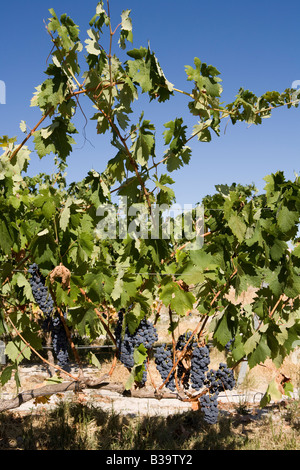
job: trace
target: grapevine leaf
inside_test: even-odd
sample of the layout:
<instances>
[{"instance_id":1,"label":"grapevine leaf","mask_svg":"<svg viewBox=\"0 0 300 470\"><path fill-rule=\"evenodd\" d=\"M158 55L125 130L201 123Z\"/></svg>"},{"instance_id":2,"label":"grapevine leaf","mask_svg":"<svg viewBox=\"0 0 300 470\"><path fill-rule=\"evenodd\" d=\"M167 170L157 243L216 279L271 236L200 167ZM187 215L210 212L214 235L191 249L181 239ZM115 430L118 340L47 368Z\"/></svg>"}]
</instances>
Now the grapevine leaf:
<instances>
[{"instance_id":1,"label":"grapevine leaf","mask_svg":"<svg viewBox=\"0 0 300 470\"><path fill-rule=\"evenodd\" d=\"M151 68L150 67L150 63L146 62L142 59L136 59L133 61L128 61L127 63L128 67L129 75L132 81L140 85L143 93L146 92L150 92L153 86L153 84L150 75Z\"/></svg>"},{"instance_id":2,"label":"grapevine leaf","mask_svg":"<svg viewBox=\"0 0 300 470\"><path fill-rule=\"evenodd\" d=\"M267 341L265 336L262 336L259 343L258 344L255 349L248 357L248 363L250 368L252 368L256 365L262 363L264 363L267 358L270 357L271 351L268 345L267 346Z\"/></svg>"},{"instance_id":3,"label":"grapevine leaf","mask_svg":"<svg viewBox=\"0 0 300 470\"><path fill-rule=\"evenodd\" d=\"M167 152L166 161L165 163L169 172L176 170L189 163L191 158L191 151L190 147L183 147L178 154L174 154L174 153L169 151Z\"/></svg>"},{"instance_id":4,"label":"grapevine leaf","mask_svg":"<svg viewBox=\"0 0 300 470\"><path fill-rule=\"evenodd\" d=\"M194 296L191 292L187 292L180 288L176 282L170 282L161 287L160 298L164 304L166 306L170 305L171 309L175 311L178 315L182 316L186 314L190 310L192 309L195 301L196 300Z\"/></svg>"},{"instance_id":5,"label":"grapevine leaf","mask_svg":"<svg viewBox=\"0 0 300 470\"><path fill-rule=\"evenodd\" d=\"M189 252L189 260L183 264L180 276L187 284L193 284L202 283L208 276L211 280L214 276L213 271L218 267L216 260L210 253L207 253L203 250L193 250Z\"/></svg>"},{"instance_id":6,"label":"grapevine leaf","mask_svg":"<svg viewBox=\"0 0 300 470\"><path fill-rule=\"evenodd\" d=\"M195 69L189 65L185 67L188 78L188 80L192 80L196 83L199 90L210 95L214 97L219 97L222 91L222 88L220 84L221 79L217 76L221 73L217 69L211 66L207 66L205 63L201 63L199 58L195 57L194 60Z\"/></svg>"},{"instance_id":7,"label":"grapevine leaf","mask_svg":"<svg viewBox=\"0 0 300 470\"><path fill-rule=\"evenodd\" d=\"M293 393L294 389L293 384L289 381L287 382L283 385L284 391L284 395L291 397L291 393Z\"/></svg>"},{"instance_id":8,"label":"grapevine leaf","mask_svg":"<svg viewBox=\"0 0 300 470\"><path fill-rule=\"evenodd\" d=\"M5 254L9 254L13 244L13 235L12 230L10 224L8 224L6 218L3 217L0 221L0 245Z\"/></svg>"},{"instance_id":9,"label":"grapevine leaf","mask_svg":"<svg viewBox=\"0 0 300 470\"><path fill-rule=\"evenodd\" d=\"M65 231L68 225L70 218L70 207L72 203L72 202L71 198L68 198L65 204L64 208L61 213L60 217L59 224L62 230Z\"/></svg>"},{"instance_id":10,"label":"grapevine leaf","mask_svg":"<svg viewBox=\"0 0 300 470\"><path fill-rule=\"evenodd\" d=\"M100 54L101 50L100 46L98 42L100 37L98 32L92 29L90 29L87 31L89 38L90 39L85 40L86 45L86 49L88 53L94 55L98 56Z\"/></svg>"},{"instance_id":11,"label":"grapevine leaf","mask_svg":"<svg viewBox=\"0 0 300 470\"><path fill-rule=\"evenodd\" d=\"M244 348L247 355L253 352L255 349L261 338L261 336L259 332L255 332L250 338L248 338L244 345Z\"/></svg>"},{"instance_id":12,"label":"grapevine leaf","mask_svg":"<svg viewBox=\"0 0 300 470\"><path fill-rule=\"evenodd\" d=\"M144 346L143 344L140 344L138 348L135 348L133 356L134 358L134 367L133 367L125 385L125 390L129 390L131 388L135 381L140 382L142 379L143 373L145 369L144 367L144 363L147 358L147 350Z\"/></svg>"},{"instance_id":13,"label":"grapevine leaf","mask_svg":"<svg viewBox=\"0 0 300 470\"><path fill-rule=\"evenodd\" d=\"M25 121L23 119L20 123L20 128L23 133L27 133L27 126Z\"/></svg>"},{"instance_id":14,"label":"grapevine leaf","mask_svg":"<svg viewBox=\"0 0 300 470\"><path fill-rule=\"evenodd\" d=\"M24 288L23 291L25 296L29 301L33 302L34 300L31 287L27 279L26 278L23 273L19 272L14 275L12 283Z\"/></svg>"},{"instance_id":15,"label":"grapevine leaf","mask_svg":"<svg viewBox=\"0 0 300 470\"><path fill-rule=\"evenodd\" d=\"M71 308L69 310L73 323L76 324L76 328L80 336L84 336L87 334L91 335L94 330L96 331L96 325L99 323L98 318L96 313L92 307L81 307Z\"/></svg>"},{"instance_id":16,"label":"grapevine leaf","mask_svg":"<svg viewBox=\"0 0 300 470\"><path fill-rule=\"evenodd\" d=\"M65 161L66 157L71 153L72 149L72 145L75 144L75 140L70 135L78 132L77 131L74 126L67 119L60 117L56 117L53 122L51 126L52 126L51 133L47 132L43 130L39 130L35 132L33 140L35 144L35 148L39 157L42 158L47 155L53 153L57 155L60 160Z\"/></svg>"},{"instance_id":17,"label":"grapevine leaf","mask_svg":"<svg viewBox=\"0 0 300 470\"><path fill-rule=\"evenodd\" d=\"M11 378L13 370L15 370L15 365L9 365L2 370L0 378L1 382L1 385L4 386Z\"/></svg>"},{"instance_id":18,"label":"grapevine leaf","mask_svg":"<svg viewBox=\"0 0 300 470\"><path fill-rule=\"evenodd\" d=\"M143 47L140 47L140 49L133 49L129 51L127 51L127 55L132 58L135 59L142 59L146 56L147 52L147 48Z\"/></svg>"},{"instance_id":19,"label":"grapevine leaf","mask_svg":"<svg viewBox=\"0 0 300 470\"><path fill-rule=\"evenodd\" d=\"M58 375L53 375L53 376L46 379L47 382L51 384L58 384L63 382L63 379L62 378L57 376Z\"/></svg>"},{"instance_id":20,"label":"grapevine leaf","mask_svg":"<svg viewBox=\"0 0 300 470\"><path fill-rule=\"evenodd\" d=\"M94 353L90 352L89 354L90 360L91 365L95 366L96 368L101 369L101 367L102 367L100 362Z\"/></svg>"},{"instance_id":21,"label":"grapevine leaf","mask_svg":"<svg viewBox=\"0 0 300 470\"><path fill-rule=\"evenodd\" d=\"M49 234L49 230L47 228L37 233L37 236L40 237L45 236L43 235Z\"/></svg>"},{"instance_id":22,"label":"grapevine leaf","mask_svg":"<svg viewBox=\"0 0 300 470\"><path fill-rule=\"evenodd\" d=\"M186 292L179 287L176 290L175 295L172 299L170 303L171 307L175 312L181 316L185 315L188 311L192 309L196 300L194 296L191 292Z\"/></svg>"},{"instance_id":23,"label":"grapevine leaf","mask_svg":"<svg viewBox=\"0 0 300 470\"><path fill-rule=\"evenodd\" d=\"M222 315L220 321L218 322L216 327L214 331L214 339L218 342L223 346L225 346L232 338L232 332L230 327L228 323L228 317L227 312L224 312L224 315Z\"/></svg>"},{"instance_id":24,"label":"grapevine leaf","mask_svg":"<svg viewBox=\"0 0 300 470\"><path fill-rule=\"evenodd\" d=\"M132 27L132 21L130 17L129 17L131 10L125 10L122 12L121 19L121 30L120 35L119 44L122 49L125 49L126 45L125 41L127 40L132 43L133 42Z\"/></svg>"},{"instance_id":25,"label":"grapevine leaf","mask_svg":"<svg viewBox=\"0 0 300 470\"><path fill-rule=\"evenodd\" d=\"M270 383L269 383L266 391L260 402L260 406L264 406L264 407L273 400L277 401L281 399L282 397L282 393L278 390L278 385L275 379L272 379Z\"/></svg>"},{"instance_id":26,"label":"grapevine leaf","mask_svg":"<svg viewBox=\"0 0 300 470\"><path fill-rule=\"evenodd\" d=\"M16 339L13 341L9 341L6 346L5 351L5 352L11 361L19 364L23 359L30 359L31 355L31 351L29 347L21 340L20 339Z\"/></svg>"},{"instance_id":27,"label":"grapevine leaf","mask_svg":"<svg viewBox=\"0 0 300 470\"><path fill-rule=\"evenodd\" d=\"M277 217L278 224L281 230L285 233L289 231L290 229L294 228L299 219L299 215L297 212L289 210L286 206L283 206L279 211Z\"/></svg>"},{"instance_id":28,"label":"grapevine leaf","mask_svg":"<svg viewBox=\"0 0 300 470\"><path fill-rule=\"evenodd\" d=\"M240 242L242 242L245 236L246 230L247 229L246 225L240 217L234 214L228 219L228 224L234 234Z\"/></svg>"},{"instance_id":29,"label":"grapevine leaf","mask_svg":"<svg viewBox=\"0 0 300 470\"><path fill-rule=\"evenodd\" d=\"M127 315L126 318L126 323L127 323L130 334L133 334L139 326L140 322L145 315L145 313L142 308L140 304L136 302L133 307Z\"/></svg>"},{"instance_id":30,"label":"grapevine leaf","mask_svg":"<svg viewBox=\"0 0 300 470\"><path fill-rule=\"evenodd\" d=\"M279 261L281 257L285 255L287 251L287 243L281 240L277 239L274 242L274 243L270 250L270 254L273 260L275 261Z\"/></svg>"}]
</instances>

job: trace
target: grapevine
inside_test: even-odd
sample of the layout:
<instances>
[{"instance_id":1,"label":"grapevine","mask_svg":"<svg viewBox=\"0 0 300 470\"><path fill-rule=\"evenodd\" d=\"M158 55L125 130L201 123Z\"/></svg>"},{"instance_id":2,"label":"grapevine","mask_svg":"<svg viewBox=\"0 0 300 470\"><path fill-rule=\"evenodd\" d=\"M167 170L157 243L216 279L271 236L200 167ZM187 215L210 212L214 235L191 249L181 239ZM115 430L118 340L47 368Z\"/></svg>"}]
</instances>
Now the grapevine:
<instances>
[{"instance_id":1,"label":"grapevine","mask_svg":"<svg viewBox=\"0 0 300 470\"><path fill-rule=\"evenodd\" d=\"M217 400L220 392L233 389L235 385L235 380L233 371L227 367L226 363L220 363L218 370L209 369L210 359L210 353L208 345L199 346L196 341L192 341L187 346L187 355L185 355L185 367L180 360L171 377L170 381L166 383L166 387L170 388L172 391L176 391L175 380L175 372L184 389L189 390L193 389L198 392L205 392L200 394L199 402L204 415L204 420L208 423L212 424L217 422L218 414L218 407ZM167 378L169 373L174 365L171 348L167 348L164 346L157 348L155 355L156 365L164 382ZM179 336L176 345L176 352L182 351L191 335L191 331Z\"/></svg>"},{"instance_id":2,"label":"grapevine","mask_svg":"<svg viewBox=\"0 0 300 470\"><path fill-rule=\"evenodd\" d=\"M173 233L166 239L164 217L158 217L158 231L152 238L153 206L172 207L176 197L173 187L175 176L192 158L191 139L205 145L215 136L220 137L223 120L259 125L277 109L298 107L298 96L292 88L279 92L268 91L259 96L241 87L232 102L223 103L220 71L195 57L193 64L185 67L187 86L181 91L168 80L150 46L128 49L133 40L130 10L124 10L114 29L109 9L100 1L88 26L86 41L80 38L78 25L65 14L59 18L52 8L46 27L52 48L47 61L46 80L35 89L30 105L38 108L42 116L29 132L24 121L19 126L26 135L19 144L14 137L0 136L1 160L0 196L1 331L11 335L8 346L10 366L0 377L4 385L23 359L42 347L33 312L35 302L43 314L42 327L51 332L56 359L65 372L69 365L68 348L70 341L61 312L68 312L68 324L76 334L92 343L104 334L113 343L115 364L117 360L130 372L130 380L123 387L134 392L147 384L152 358L162 383L152 383L155 398L162 392L188 400L198 399L206 421L214 424L217 419L217 402L220 392L235 388L234 368L245 359L250 368L276 357L277 366L293 349L300 332L299 312L300 304L300 256L298 230L300 219L300 185L298 175L294 181L287 180L281 171L266 176L264 192L259 193L254 185L218 184L214 193L204 197L191 212L202 220L201 246L195 246L185 232L180 239ZM74 116L83 110L80 100L84 96L90 107L98 138L109 134L113 153L101 172L92 169L79 181L67 184L65 174L72 157L76 129ZM171 119L162 126L163 146L159 147L159 129L143 112L136 121L133 111L141 94L165 106L179 94L187 100L186 113L195 120L189 130L186 117ZM32 151L41 159L54 155L55 174L26 175ZM129 227L138 226L141 220L132 216L122 219L121 208L112 196L124 197L130 209L138 209L148 217L140 232L131 237ZM170 342L159 343L158 326L162 318L158 309L153 322L149 320L155 302L170 312L169 324ZM227 295L233 287L237 296L251 287L255 288L256 296L244 311L240 303L231 301ZM192 313L195 320L192 330L178 336L176 342L174 325ZM210 369L210 347L225 352L227 363L220 363L217 370ZM267 389L264 401L268 402L291 383L277 383ZM125 60L112 50L115 38L125 54ZM79 386L87 386L88 380L80 375L72 380ZM108 206L114 221L98 213ZM116 323L111 321L110 308L118 314ZM170 227L178 225L177 217L170 217ZM94 366L98 362L91 353L88 359ZM124 235L122 223L128 221ZM51 289L44 282L49 277ZM103 221L107 231L101 231ZM110 228L116 231L106 236ZM33 149L26 146L29 140Z\"/></svg>"}]
</instances>

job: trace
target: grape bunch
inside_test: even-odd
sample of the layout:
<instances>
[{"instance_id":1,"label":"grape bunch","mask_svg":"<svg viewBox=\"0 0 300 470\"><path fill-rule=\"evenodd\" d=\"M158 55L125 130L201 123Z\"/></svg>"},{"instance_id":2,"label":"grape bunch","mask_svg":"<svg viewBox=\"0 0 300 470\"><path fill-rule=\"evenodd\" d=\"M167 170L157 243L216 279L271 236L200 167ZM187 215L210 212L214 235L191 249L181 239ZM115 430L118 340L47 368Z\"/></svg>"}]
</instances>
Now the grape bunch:
<instances>
[{"instance_id":1,"label":"grape bunch","mask_svg":"<svg viewBox=\"0 0 300 470\"><path fill-rule=\"evenodd\" d=\"M209 369L210 359L210 352L208 346L199 346L197 342L190 340L186 350L186 360L184 364L180 359L177 368L177 376L185 388L189 388L189 383L194 390L199 391L205 387L208 389L208 393L201 395L199 400L205 421L210 424L216 423L218 418L218 399L219 393L225 390L232 390L235 385L235 381L233 371L227 367L226 363L220 363L217 370ZM187 333L179 336L176 346L176 351L182 351L186 346L187 341L191 338L191 333ZM168 362L165 368L169 372L173 364L171 360L172 355L169 351ZM188 370L187 362L190 365ZM163 370L166 376L168 374ZM162 368L161 363L159 368ZM230 344L235 340L233 339Z\"/></svg>"},{"instance_id":2,"label":"grape bunch","mask_svg":"<svg viewBox=\"0 0 300 470\"><path fill-rule=\"evenodd\" d=\"M235 381L234 375L232 369L229 369L225 363L221 363L219 364L219 368L217 371L217 376L220 381L222 384L223 389L228 390L232 390L234 387L236 382Z\"/></svg>"},{"instance_id":3,"label":"grape bunch","mask_svg":"<svg viewBox=\"0 0 300 470\"><path fill-rule=\"evenodd\" d=\"M31 286L34 299L43 313L44 317L42 323L42 327L44 331L50 331L52 335L52 341L54 352L57 358L58 365L67 371L69 358L68 353L68 341L64 326L59 317L53 315L54 303L52 298L45 283L45 279L40 272L37 264L33 263L29 267L28 271L31 276L29 282Z\"/></svg>"},{"instance_id":4,"label":"grape bunch","mask_svg":"<svg viewBox=\"0 0 300 470\"><path fill-rule=\"evenodd\" d=\"M46 317L50 316L52 312L54 307L54 303L52 298L49 292L47 287L45 285L45 280L39 271L38 264L34 263L29 267L28 271L31 276L29 280L31 287L34 299L37 304Z\"/></svg>"},{"instance_id":5,"label":"grape bunch","mask_svg":"<svg viewBox=\"0 0 300 470\"><path fill-rule=\"evenodd\" d=\"M216 423L218 418L218 407L217 400L220 392L224 390L231 390L235 385L235 381L233 371L227 367L226 363L220 363L218 370L211 369L207 372L206 377L204 381L204 385L209 388L209 394L203 395L200 397L200 401L201 409L204 415L204 419L207 423L212 424Z\"/></svg>"},{"instance_id":6,"label":"grape bunch","mask_svg":"<svg viewBox=\"0 0 300 470\"><path fill-rule=\"evenodd\" d=\"M123 323L125 310L121 309L118 313L118 319L115 330L116 341L119 352L119 358L126 368L131 369L134 365L134 350L142 344L147 350L151 349L158 338L157 332L155 326L150 321L145 318L142 319L138 327L134 333L130 333L128 326L125 327L124 335L122 336ZM146 360L144 363L144 371L141 385L145 384L147 379Z\"/></svg>"},{"instance_id":7,"label":"grape bunch","mask_svg":"<svg viewBox=\"0 0 300 470\"><path fill-rule=\"evenodd\" d=\"M232 390L235 385L235 381L233 371L227 367L226 363L220 363L218 370L211 370L207 372L206 377L204 383L209 389L211 393L218 393L225 390Z\"/></svg>"},{"instance_id":8,"label":"grape bunch","mask_svg":"<svg viewBox=\"0 0 300 470\"><path fill-rule=\"evenodd\" d=\"M160 374L163 381L166 380L173 366L173 351L164 344L156 348L154 355L156 367ZM176 390L174 372L172 372L168 381L165 385L168 388L172 391Z\"/></svg>"},{"instance_id":9,"label":"grape bunch","mask_svg":"<svg viewBox=\"0 0 300 470\"><path fill-rule=\"evenodd\" d=\"M51 319L50 329L52 333L52 341L54 352L57 358L58 365L65 370L69 369L68 340L67 335L62 321L61 321L60 317L56 316Z\"/></svg>"},{"instance_id":10,"label":"grape bunch","mask_svg":"<svg viewBox=\"0 0 300 470\"><path fill-rule=\"evenodd\" d=\"M198 391L203 387L205 380L205 373L208 369L208 367L210 360L209 350L207 346L200 347L196 346L193 351L191 361L191 384L192 388Z\"/></svg>"},{"instance_id":11,"label":"grape bunch","mask_svg":"<svg viewBox=\"0 0 300 470\"><path fill-rule=\"evenodd\" d=\"M126 328L123 340L120 342L119 355L120 361L123 363L125 367L131 369L134 365L134 356L133 358L134 350L134 341L132 337L129 332L128 327L126 327Z\"/></svg>"},{"instance_id":12,"label":"grape bunch","mask_svg":"<svg viewBox=\"0 0 300 470\"><path fill-rule=\"evenodd\" d=\"M218 405L217 401L219 393L224 390L231 390L235 385L233 371L227 367L226 363L220 363L217 370L209 369L210 359L210 353L208 345L199 346L199 344L191 339L192 333L188 332L180 335L177 341L175 349L175 355L185 349L186 355L178 361L177 368L172 372L169 382L165 385L174 392L175 390L175 372L179 381L185 389L192 388L197 391L206 388L208 393L204 393L199 399L205 422L212 424L217 422L218 416ZM154 356L157 368L161 375L164 382L173 367L173 351L164 345L157 348Z\"/></svg>"},{"instance_id":13,"label":"grape bunch","mask_svg":"<svg viewBox=\"0 0 300 470\"><path fill-rule=\"evenodd\" d=\"M134 346L137 347L141 344L143 344L144 345L146 349L151 349L156 341L158 340L158 336L157 331L154 325L149 321L145 318L143 318L140 323L137 329L132 336L133 338Z\"/></svg>"},{"instance_id":14,"label":"grape bunch","mask_svg":"<svg viewBox=\"0 0 300 470\"><path fill-rule=\"evenodd\" d=\"M164 383L170 372L173 367L173 353L171 348L166 348L165 344L155 349L156 350L154 355L155 359L156 367L160 374ZM180 381L185 389L189 388L190 370L184 364L182 360L180 360L177 365L176 371L178 380ZM182 351L186 345L192 334L191 332L186 332L178 337L175 349L178 351ZM167 383L164 385L172 391L175 391L176 388L175 383L175 376L173 371ZM193 344L191 340L187 346L186 351L191 351Z\"/></svg>"},{"instance_id":15,"label":"grape bunch","mask_svg":"<svg viewBox=\"0 0 300 470\"><path fill-rule=\"evenodd\" d=\"M122 336L123 325L125 310L121 309L118 313L118 320L116 325L115 330L116 345L118 349L119 357L122 363L129 369L133 367L134 363L133 355L134 351L134 347L132 339L127 326L125 332L123 339Z\"/></svg>"},{"instance_id":16,"label":"grape bunch","mask_svg":"<svg viewBox=\"0 0 300 470\"><path fill-rule=\"evenodd\" d=\"M191 387L198 391L203 387L205 378L205 373L208 369L208 364L210 363L209 350L207 346L201 347L198 346L197 342L189 339L193 336L191 332L186 332L178 337L176 345L176 352L179 352L186 348L186 352L185 357L191 358L190 367L180 359L176 370L178 379L182 384L185 389L188 389L191 381Z\"/></svg>"},{"instance_id":17,"label":"grape bunch","mask_svg":"<svg viewBox=\"0 0 300 470\"><path fill-rule=\"evenodd\" d=\"M191 374L190 368L186 367L186 366L181 359L178 363L177 368L177 376L180 383L182 383L183 387L186 389L190 388L189 387L190 374ZM189 339L191 338L192 334L191 332L187 332L185 333L180 335L178 338L176 345L176 351L182 351L186 345ZM193 343L194 342L190 341L187 346L186 350L188 354L192 349L193 347Z\"/></svg>"},{"instance_id":18,"label":"grape bunch","mask_svg":"<svg viewBox=\"0 0 300 470\"><path fill-rule=\"evenodd\" d=\"M218 404L217 400L218 396L218 392L214 394L206 394L201 396L200 399L201 410L204 415L204 421L208 423L209 424L213 424L217 423L218 417Z\"/></svg>"}]
</instances>

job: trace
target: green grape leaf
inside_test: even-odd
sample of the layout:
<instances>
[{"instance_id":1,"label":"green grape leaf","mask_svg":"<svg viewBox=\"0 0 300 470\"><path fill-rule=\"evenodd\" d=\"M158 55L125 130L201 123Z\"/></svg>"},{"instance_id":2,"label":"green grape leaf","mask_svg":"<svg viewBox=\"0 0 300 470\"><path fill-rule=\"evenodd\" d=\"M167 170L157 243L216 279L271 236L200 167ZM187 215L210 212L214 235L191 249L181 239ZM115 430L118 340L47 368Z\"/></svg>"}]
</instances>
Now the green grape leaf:
<instances>
[{"instance_id":1,"label":"green grape leaf","mask_svg":"<svg viewBox=\"0 0 300 470\"><path fill-rule=\"evenodd\" d=\"M243 241L245 236L247 227L246 225L240 217L234 214L228 219L228 224L233 233L237 238L239 242Z\"/></svg>"},{"instance_id":2,"label":"green grape leaf","mask_svg":"<svg viewBox=\"0 0 300 470\"><path fill-rule=\"evenodd\" d=\"M277 401L282 399L282 393L278 390L278 385L275 380L276 379L272 379L270 383L269 383L266 391L260 402L260 407L264 407L273 400Z\"/></svg>"},{"instance_id":3,"label":"green grape leaf","mask_svg":"<svg viewBox=\"0 0 300 470\"><path fill-rule=\"evenodd\" d=\"M13 371L16 369L15 364L7 366L2 370L0 377L1 385L3 386L11 379Z\"/></svg>"},{"instance_id":4,"label":"green grape leaf","mask_svg":"<svg viewBox=\"0 0 300 470\"><path fill-rule=\"evenodd\" d=\"M13 341L9 341L6 346L5 351L6 354L12 362L15 362L19 364L24 359L30 359L31 355L31 351L29 347L21 340L17 338Z\"/></svg>"},{"instance_id":5,"label":"green grape leaf","mask_svg":"<svg viewBox=\"0 0 300 470\"><path fill-rule=\"evenodd\" d=\"M248 357L248 363L250 368L252 368L256 365L262 363L264 363L267 358L270 357L271 351L267 343L266 337L265 336L261 336L261 338L255 349Z\"/></svg>"},{"instance_id":6,"label":"green grape leaf","mask_svg":"<svg viewBox=\"0 0 300 470\"><path fill-rule=\"evenodd\" d=\"M277 219L279 227L284 233L295 227L298 222L299 218L299 214L297 212L289 210L286 206L284 206L278 211L277 218Z\"/></svg>"},{"instance_id":7,"label":"green grape leaf","mask_svg":"<svg viewBox=\"0 0 300 470\"><path fill-rule=\"evenodd\" d=\"M192 80L196 83L199 90L210 95L214 97L219 97L221 94L222 88L219 82L222 80L217 76L221 73L217 69L210 65L208 67L205 63L201 63L199 58L195 57L194 61L195 69L189 65L185 67L188 80Z\"/></svg>"}]
</instances>

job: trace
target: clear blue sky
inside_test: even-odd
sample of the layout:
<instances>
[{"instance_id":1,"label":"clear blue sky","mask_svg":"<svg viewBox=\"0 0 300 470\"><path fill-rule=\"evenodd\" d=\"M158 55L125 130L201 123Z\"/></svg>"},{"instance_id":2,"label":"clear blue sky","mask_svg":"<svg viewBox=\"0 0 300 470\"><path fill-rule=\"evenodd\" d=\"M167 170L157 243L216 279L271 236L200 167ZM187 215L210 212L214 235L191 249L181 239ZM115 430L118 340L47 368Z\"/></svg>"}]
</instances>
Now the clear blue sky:
<instances>
[{"instance_id":1,"label":"clear blue sky","mask_svg":"<svg viewBox=\"0 0 300 470\"><path fill-rule=\"evenodd\" d=\"M249 2L216 0L212 2L189 0L184 2L164 0L110 0L113 25L118 24L122 10L132 9L134 47L147 46L148 40L168 79L178 88L190 91L192 84L186 80L184 65L193 65L194 56L220 70L224 90L222 96L224 102L232 102L240 87L251 90L258 95L268 90L282 91L292 86L292 82L300 79L300 53L299 3L291 0L287 5L281 1L256 0ZM265 120L263 125L249 127L245 124L228 125L224 135L224 124L221 137L214 136L211 143L192 142L193 155L191 163L184 169L173 173L176 183L174 187L179 203L195 203L207 194L213 193L215 184L236 182L246 184L254 182L261 191L264 186L263 176L283 169L287 178L294 179L294 172L300 172L300 108L288 110L282 108L275 111L270 119ZM59 0L32 0L28 2L16 0L1 3L0 26L0 79L6 83L6 105L0 104L0 135L18 136L19 142L24 137L19 128L20 121L24 119L30 128L34 126L40 117L39 109L29 107L34 88L45 79L46 60L51 49L50 39L45 30L43 21L49 17L49 8L54 8L57 14L67 13L80 27L82 43L86 38L88 22L94 14L97 1ZM101 171L105 169L105 162L114 155L114 150L103 137L95 135L95 121L89 121L86 130L88 141L84 141L82 132L85 122L83 116L78 116L77 124L79 132L73 154L69 158L68 181L81 180L91 168ZM178 117L186 118L191 131L196 121L187 111L188 99L181 95L164 104L149 104L147 96L142 98L139 106L145 108L145 118L150 119L156 125L158 137L163 132L163 123ZM41 171L53 172L53 156L40 160L33 155L28 174L35 174ZM90 116L91 108L83 101L85 113ZM163 156L164 148L158 146L158 157ZM33 150L33 144L29 141L28 145ZM117 43L114 50L118 53Z\"/></svg>"}]
</instances>

